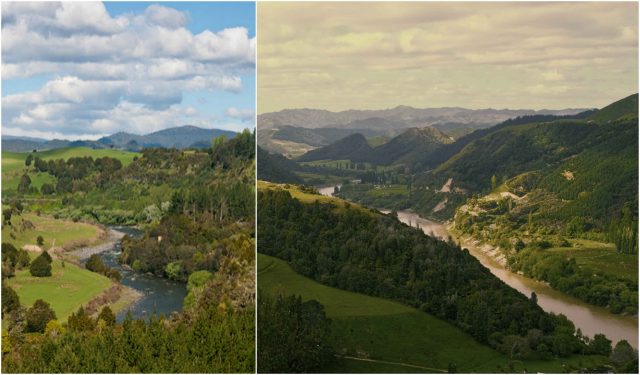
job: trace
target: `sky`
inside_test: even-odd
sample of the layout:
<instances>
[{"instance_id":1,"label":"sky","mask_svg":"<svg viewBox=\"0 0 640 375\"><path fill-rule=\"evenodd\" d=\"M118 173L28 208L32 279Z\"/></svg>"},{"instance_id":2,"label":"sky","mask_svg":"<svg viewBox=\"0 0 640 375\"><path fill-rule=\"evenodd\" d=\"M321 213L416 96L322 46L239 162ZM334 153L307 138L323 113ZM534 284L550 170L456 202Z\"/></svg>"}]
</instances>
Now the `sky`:
<instances>
[{"instance_id":1,"label":"sky","mask_svg":"<svg viewBox=\"0 0 640 375\"><path fill-rule=\"evenodd\" d=\"M172 2L36 2L30 3L2 2L2 134L43 138L94 139L121 131L139 134L145 134L175 126L189 125L238 131L255 128L256 39L254 3Z\"/></svg>"},{"instance_id":2,"label":"sky","mask_svg":"<svg viewBox=\"0 0 640 375\"><path fill-rule=\"evenodd\" d=\"M294 108L314 108L335 111L350 109L382 109L405 105L421 108L442 107L533 109L599 108L638 91L638 2L614 3L504 3L276 3L260 2L258 6L258 114Z\"/></svg>"}]
</instances>

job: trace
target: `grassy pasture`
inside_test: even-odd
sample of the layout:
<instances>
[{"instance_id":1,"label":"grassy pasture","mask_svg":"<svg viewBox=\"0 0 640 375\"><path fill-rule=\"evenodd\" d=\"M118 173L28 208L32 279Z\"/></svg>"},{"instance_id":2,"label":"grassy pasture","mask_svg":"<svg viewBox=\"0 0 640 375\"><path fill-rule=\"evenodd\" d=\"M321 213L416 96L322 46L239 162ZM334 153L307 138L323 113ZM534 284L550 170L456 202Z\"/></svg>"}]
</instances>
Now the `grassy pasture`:
<instances>
[{"instance_id":1,"label":"grassy pasture","mask_svg":"<svg viewBox=\"0 0 640 375\"><path fill-rule=\"evenodd\" d=\"M370 212L369 209L354 203L348 202L339 198L325 196L318 194L307 193L300 190L297 186L288 184L277 184L259 180L258 183L258 189L281 189L289 191L293 198L297 199L303 203L314 203L316 200L320 203L330 203L335 205L338 210L346 209L347 206L361 210L366 212Z\"/></svg>"},{"instance_id":2,"label":"grassy pasture","mask_svg":"<svg viewBox=\"0 0 640 375\"><path fill-rule=\"evenodd\" d=\"M512 360L492 349L477 342L454 326L416 309L394 302L325 286L294 272L286 262L263 254L258 254L258 284L264 292L301 295L304 300L315 299L324 305L328 316L332 321L333 345L337 352L351 358L342 358L322 371L345 373L429 373L446 372L450 363L454 363L459 372L550 372L562 373L566 365L584 365L601 363L607 359L596 356L579 356L551 361L533 360L522 361Z\"/></svg>"},{"instance_id":3,"label":"grassy pasture","mask_svg":"<svg viewBox=\"0 0 640 375\"><path fill-rule=\"evenodd\" d=\"M625 254L617 252L614 244L608 244L592 241L580 239L571 240L573 247L569 248L552 248L551 251L570 257L575 258L578 266L591 269L595 271L617 277L622 277L637 282L638 280L638 254Z\"/></svg>"},{"instance_id":4,"label":"grassy pasture","mask_svg":"<svg viewBox=\"0 0 640 375\"><path fill-rule=\"evenodd\" d=\"M67 261L63 268L61 260L54 259L52 266L52 277L35 277L31 276L28 269L17 271L14 277L5 282L17 292L22 306L29 307L38 299L42 299L49 303L55 312L58 319L65 322L67 317L82 305L88 303L91 299L111 286L112 282L105 276L86 270ZM31 254L33 259L36 254Z\"/></svg>"},{"instance_id":5,"label":"grassy pasture","mask_svg":"<svg viewBox=\"0 0 640 375\"><path fill-rule=\"evenodd\" d=\"M138 153L118 150L106 149L93 149L85 147L70 147L38 152L33 154L34 158L37 156L44 160L68 159L72 157L81 157L90 156L95 159L107 156L120 160L124 165L128 165ZM2 191L17 189L22 174L26 172L25 160L30 153L3 152L1 161L2 167ZM46 173L36 172L31 168L28 174L32 181L31 185L40 189L44 183L50 183L55 184L55 178Z\"/></svg>"},{"instance_id":6,"label":"grassy pasture","mask_svg":"<svg viewBox=\"0 0 640 375\"><path fill-rule=\"evenodd\" d=\"M21 215L12 215L12 226L5 225L2 230L2 241L10 243L20 249L25 245L35 245L37 242L37 237L42 236L44 240L44 248L48 249L52 246L55 239L55 247L70 247L81 243L86 244L98 242L102 230L97 226L90 224L57 219L47 216L38 216L33 213L24 213ZM22 222L26 220L31 222L36 228L22 231Z\"/></svg>"}]
</instances>

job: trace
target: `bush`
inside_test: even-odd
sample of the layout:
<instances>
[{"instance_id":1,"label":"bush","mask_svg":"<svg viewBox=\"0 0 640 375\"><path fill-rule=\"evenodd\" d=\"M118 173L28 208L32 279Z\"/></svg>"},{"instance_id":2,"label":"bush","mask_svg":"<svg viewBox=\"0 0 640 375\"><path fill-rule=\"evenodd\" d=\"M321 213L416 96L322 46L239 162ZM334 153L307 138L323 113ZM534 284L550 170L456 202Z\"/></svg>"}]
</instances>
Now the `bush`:
<instances>
[{"instance_id":1,"label":"bush","mask_svg":"<svg viewBox=\"0 0 640 375\"><path fill-rule=\"evenodd\" d=\"M29 253L25 250L20 249L17 254L16 265L19 269L26 267L28 267L31 261L30 258Z\"/></svg>"},{"instance_id":2,"label":"bush","mask_svg":"<svg viewBox=\"0 0 640 375\"><path fill-rule=\"evenodd\" d=\"M2 302L2 317L6 313L10 313L20 307L20 303L19 298L16 292L11 288L3 283L2 288L1 296Z\"/></svg>"},{"instance_id":3,"label":"bush","mask_svg":"<svg viewBox=\"0 0 640 375\"><path fill-rule=\"evenodd\" d=\"M46 250L42 252L40 256L44 257L44 260L45 258L47 262L51 264L53 260L49 253Z\"/></svg>"},{"instance_id":4,"label":"bush","mask_svg":"<svg viewBox=\"0 0 640 375\"><path fill-rule=\"evenodd\" d=\"M205 283L213 277L212 273L208 271L203 270L201 271L197 271L192 273L189 277L187 287L188 290L191 290L195 288L203 286Z\"/></svg>"},{"instance_id":5,"label":"bush","mask_svg":"<svg viewBox=\"0 0 640 375\"><path fill-rule=\"evenodd\" d=\"M44 277L51 276L51 268L52 270L51 264L47 259L47 258L42 255L47 252L44 252L34 260L31 264L29 269L32 276L39 277Z\"/></svg>"},{"instance_id":6,"label":"bush","mask_svg":"<svg viewBox=\"0 0 640 375\"><path fill-rule=\"evenodd\" d=\"M98 254L92 254L85 265L86 269L98 273L104 273L106 269L106 267Z\"/></svg>"},{"instance_id":7,"label":"bush","mask_svg":"<svg viewBox=\"0 0 640 375\"><path fill-rule=\"evenodd\" d=\"M106 307L103 307L97 318L98 321L103 320L108 326L112 326L115 324L116 320L115 314L112 311L109 306L104 306Z\"/></svg>"},{"instance_id":8,"label":"bush","mask_svg":"<svg viewBox=\"0 0 640 375\"><path fill-rule=\"evenodd\" d=\"M42 185L41 189L41 193L45 195L50 195L54 193L55 191L55 189L52 184L46 183Z\"/></svg>"},{"instance_id":9,"label":"bush","mask_svg":"<svg viewBox=\"0 0 640 375\"><path fill-rule=\"evenodd\" d=\"M56 314L51 308L49 304L41 299L35 301L33 306L27 310L26 315L26 321L27 325L26 328L27 332L38 332L42 333L45 329L48 322L52 320L56 319Z\"/></svg>"},{"instance_id":10,"label":"bush","mask_svg":"<svg viewBox=\"0 0 640 375\"><path fill-rule=\"evenodd\" d=\"M37 238L37 245L42 246L44 245L44 240L42 236L40 234Z\"/></svg>"}]
</instances>

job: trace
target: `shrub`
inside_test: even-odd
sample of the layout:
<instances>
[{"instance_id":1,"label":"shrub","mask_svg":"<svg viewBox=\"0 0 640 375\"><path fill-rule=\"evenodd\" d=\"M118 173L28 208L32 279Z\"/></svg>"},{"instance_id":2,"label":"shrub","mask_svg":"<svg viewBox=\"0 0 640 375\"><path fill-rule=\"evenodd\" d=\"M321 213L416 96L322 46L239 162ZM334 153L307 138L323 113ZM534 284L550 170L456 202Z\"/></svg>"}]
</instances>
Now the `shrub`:
<instances>
[{"instance_id":1,"label":"shrub","mask_svg":"<svg viewBox=\"0 0 640 375\"><path fill-rule=\"evenodd\" d=\"M106 268L102 260L98 254L95 254L91 255L87 262L85 266L88 270L98 273L104 273Z\"/></svg>"},{"instance_id":2,"label":"shrub","mask_svg":"<svg viewBox=\"0 0 640 375\"><path fill-rule=\"evenodd\" d=\"M37 245L42 246L44 245L44 240L42 236L40 234L37 238Z\"/></svg>"},{"instance_id":3,"label":"shrub","mask_svg":"<svg viewBox=\"0 0 640 375\"><path fill-rule=\"evenodd\" d=\"M20 304L19 298L16 292L11 288L3 283L2 288L1 294L2 304L2 317L5 313L9 313L19 308Z\"/></svg>"},{"instance_id":4,"label":"shrub","mask_svg":"<svg viewBox=\"0 0 640 375\"><path fill-rule=\"evenodd\" d=\"M109 306L104 306L106 307L103 307L97 318L98 321L103 320L108 326L112 326L115 324L116 320L115 314L112 311Z\"/></svg>"},{"instance_id":5,"label":"shrub","mask_svg":"<svg viewBox=\"0 0 640 375\"><path fill-rule=\"evenodd\" d=\"M33 306L27 310L26 314L27 332L44 332L48 322L52 320L56 319L56 314L51 308L49 304L41 299L35 301Z\"/></svg>"},{"instance_id":6,"label":"shrub","mask_svg":"<svg viewBox=\"0 0 640 375\"><path fill-rule=\"evenodd\" d=\"M44 277L51 276L51 268L52 270L51 264L47 259L47 258L42 255L40 255L32 262L29 269L32 276L39 277ZM44 255L47 252L43 252Z\"/></svg>"},{"instance_id":7,"label":"shrub","mask_svg":"<svg viewBox=\"0 0 640 375\"><path fill-rule=\"evenodd\" d=\"M52 263L53 260L49 253L46 250L42 252L40 256L44 257L48 263Z\"/></svg>"}]
</instances>

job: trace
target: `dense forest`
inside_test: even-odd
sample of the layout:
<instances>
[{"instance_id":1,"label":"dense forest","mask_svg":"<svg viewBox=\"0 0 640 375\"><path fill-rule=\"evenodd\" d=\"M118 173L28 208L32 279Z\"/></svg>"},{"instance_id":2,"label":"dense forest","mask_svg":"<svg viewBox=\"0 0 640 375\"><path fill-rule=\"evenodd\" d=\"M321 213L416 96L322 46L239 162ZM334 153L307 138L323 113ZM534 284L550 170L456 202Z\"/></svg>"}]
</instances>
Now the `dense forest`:
<instances>
[{"instance_id":1,"label":"dense forest","mask_svg":"<svg viewBox=\"0 0 640 375\"><path fill-rule=\"evenodd\" d=\"M466 251L451 243L443 242L427 236L419 230L400 223L395 217L348 206L341 210L332 204L313 203L305 204L293 198L288 191L277 189L259 190L258 198L259 248L261 252L288 261L297 272L329 286L397 301L413 306L450 322L471 335L477 340L513 357L529 357L566 356L575 353L601 353L600 342L606 338L600 335L591 340L576 333L573 324L563 316L546 313L537 305L534 296L530 299L510 288L494 276Z\"/></svg>"},{"instance_id":2,"label":"dense forest","mask_svg":"<svg viewBox=\"0 0 640 375\"><path fill-rule=\"evenodd\" d=\"M259 348L257 359L259 373L307 373L318 372L323 366L335 360L333 351L328 342L330 331L330 320L326 318L323 305L314 300L302 302L301 297L293 295L289 296L278 295L272 296L264 292L259 292L258 299L258 312L257 325L258 329L257 344Z\"/></svg>"}]
</instances>

